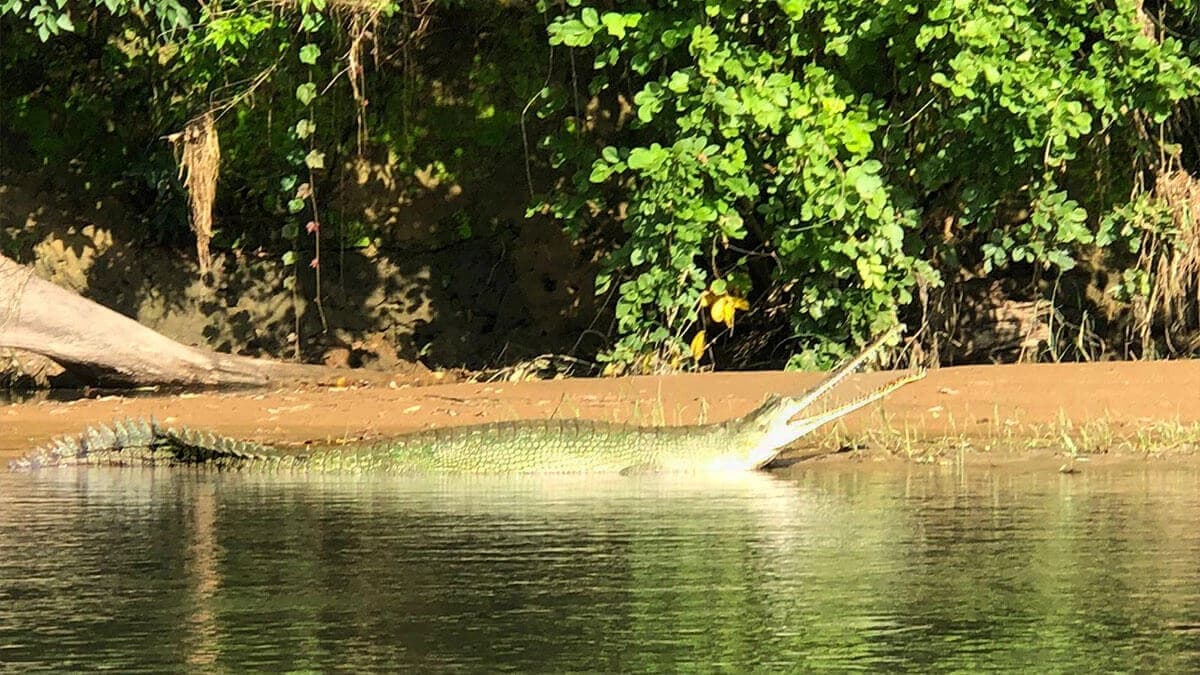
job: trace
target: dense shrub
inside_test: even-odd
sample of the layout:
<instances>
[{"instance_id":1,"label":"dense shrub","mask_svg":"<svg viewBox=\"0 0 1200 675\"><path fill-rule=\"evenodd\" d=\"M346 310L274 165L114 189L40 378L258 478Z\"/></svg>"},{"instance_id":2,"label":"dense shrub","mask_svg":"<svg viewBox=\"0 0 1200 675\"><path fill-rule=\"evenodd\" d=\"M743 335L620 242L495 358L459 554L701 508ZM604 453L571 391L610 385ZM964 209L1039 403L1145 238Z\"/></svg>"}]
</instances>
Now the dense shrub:
<instances>
[{"instance_id":1,"label":"dense shrub","mask_svg":"<svg viewBox=\"0 0 1200 675\"><path fill-rule=\"evenodd\" d=\"M709 320L695 310L722 293L746 294L756 306L786 300L795 365L823 365L892 320L921 287L931 287L964 269L986 274L1022 263L1054 272L1070 269L1091 246L1138 248L1147 221L1122 217L1136 187L1164 151L1156 141L1179 104L1200 91L1200 75L1174 32L1161 29L1136 3L959 1L675 1L652 3L551 3L550 42L567 46L594 70L589 93L630 101L634 114L625 132L580 146L573 127L556 139L563 163L578 167L571 188L549 200L553 212L585 229L614 216L619 203L624 232L608 263L608 282L616 284L619 341L609 357L626 363L650 352L670 358L685 352L685 341Z\"/></svg>"}]
</instances>

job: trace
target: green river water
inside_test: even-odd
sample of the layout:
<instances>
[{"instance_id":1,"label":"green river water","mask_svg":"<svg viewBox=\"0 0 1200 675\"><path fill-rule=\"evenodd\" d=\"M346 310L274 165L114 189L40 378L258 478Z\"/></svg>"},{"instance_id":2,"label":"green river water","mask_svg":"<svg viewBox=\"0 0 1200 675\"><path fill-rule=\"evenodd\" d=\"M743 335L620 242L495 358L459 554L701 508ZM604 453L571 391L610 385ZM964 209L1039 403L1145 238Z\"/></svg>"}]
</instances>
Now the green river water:
<instances>
[{"instance_id":1,"label":"green river water","mask_svg":"<svg viewBox=\"0 0 1200 675\"><path fill-rule=\"evenodd\" d=\"M30 474L0 473L0 668L7 670L225 671L508 670L526 671L771 670L1200 671L1200 470L1139 463L1066 476L1050 470L923 467L817 466L723 480L643 477L433 480L357 477L340 479L156 470L56 470Z\"/></svg>"}]
</instances>

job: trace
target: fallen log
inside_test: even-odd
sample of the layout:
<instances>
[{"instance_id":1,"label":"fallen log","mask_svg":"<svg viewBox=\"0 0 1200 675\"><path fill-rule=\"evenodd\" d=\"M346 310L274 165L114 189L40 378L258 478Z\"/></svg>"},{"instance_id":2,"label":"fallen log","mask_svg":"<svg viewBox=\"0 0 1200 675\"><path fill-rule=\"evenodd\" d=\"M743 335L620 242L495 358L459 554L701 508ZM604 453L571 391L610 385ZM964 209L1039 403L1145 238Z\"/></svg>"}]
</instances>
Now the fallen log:
<instances>
[{"instance_id":1,"label":"fallen log","mask_svg":"<svg viewBox=\"0 0 1200 675\"><path fill-rule=\"evenodd\" d=\"M285 382L321 382L347 375L348 371L323 366L288 363L214 352L181 344L125 316L40 278L29 268L0 255L0 347L40 354L56 362L84 383L100 386L260 386ZM387 374L355 372L354 379L379 380L388 378Z\"/></svg>"}]
</instances>

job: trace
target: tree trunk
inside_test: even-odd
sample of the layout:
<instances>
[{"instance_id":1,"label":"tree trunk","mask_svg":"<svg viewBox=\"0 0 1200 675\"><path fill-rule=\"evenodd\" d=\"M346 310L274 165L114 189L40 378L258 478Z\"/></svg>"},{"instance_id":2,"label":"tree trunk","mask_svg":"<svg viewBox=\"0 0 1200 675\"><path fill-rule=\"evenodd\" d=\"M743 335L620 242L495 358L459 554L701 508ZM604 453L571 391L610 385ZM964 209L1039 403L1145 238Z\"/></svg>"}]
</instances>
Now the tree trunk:
<instances>
[{"instance_id":1,"label":"tree trunk","mask_svg":"<svg viewBox=\"0 0 1200 675\"><path fill-rule=\"evenodd\" d=\"M120 314L35 276L32 270L0 254L0 347L26 351L48 357L85 382L106 386L138 386L153 385L186 386L262 385L283 381L312 381L332 379L345 372L319 366L285 363L206 351L180 344Z\"/></svg>"}]
</instances>

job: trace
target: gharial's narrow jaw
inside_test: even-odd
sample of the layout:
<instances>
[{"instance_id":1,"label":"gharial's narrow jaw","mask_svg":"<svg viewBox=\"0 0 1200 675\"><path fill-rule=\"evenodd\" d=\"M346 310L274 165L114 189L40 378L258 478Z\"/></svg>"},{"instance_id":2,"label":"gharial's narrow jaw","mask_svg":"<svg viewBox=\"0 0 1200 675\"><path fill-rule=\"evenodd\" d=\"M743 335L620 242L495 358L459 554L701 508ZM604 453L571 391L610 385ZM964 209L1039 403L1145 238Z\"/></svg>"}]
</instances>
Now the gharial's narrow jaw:
<instances>
[{"instance_id":1,"label":"gharial's narrow jaw","mask_svg":"<svg viewBox=\"0 0 1200 675\"><path fill-rule=\"evenodd\" d=\"M769 400L753 416L766 426L765 433L751 460L758 469L769 463L787 446L826 423L834 421L881 399L908 384L922 379L926 374L925 369L919 369L888 383L872 392L829 410L813 415L796 417L830 390L840 383L880 349L884 343L898 329L892 329L879 337L853 359L836 370L816 387L800 397L780 397Z\"/></svg>"}]
</instances>

